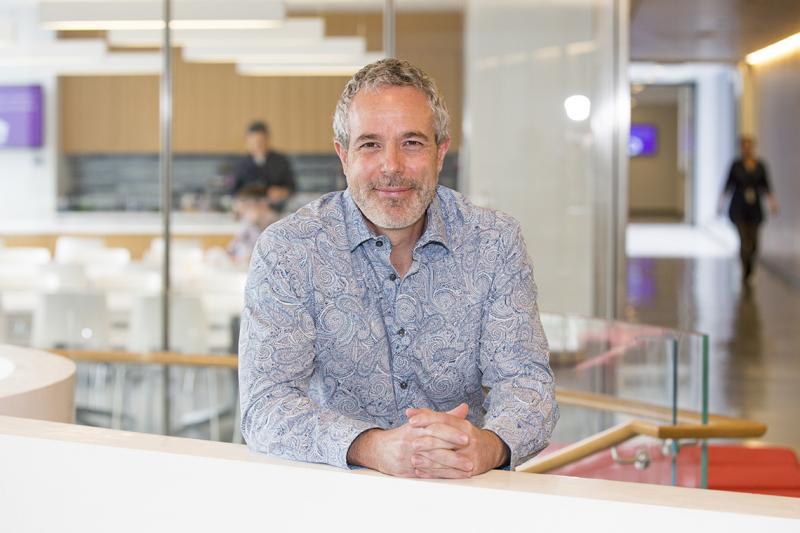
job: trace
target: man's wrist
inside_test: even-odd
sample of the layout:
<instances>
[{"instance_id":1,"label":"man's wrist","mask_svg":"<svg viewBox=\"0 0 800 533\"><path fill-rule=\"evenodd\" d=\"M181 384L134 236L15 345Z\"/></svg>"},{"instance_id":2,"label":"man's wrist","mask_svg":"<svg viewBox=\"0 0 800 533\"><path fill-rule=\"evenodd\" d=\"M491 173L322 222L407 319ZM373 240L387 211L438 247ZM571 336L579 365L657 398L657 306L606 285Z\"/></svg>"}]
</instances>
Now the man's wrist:
<instances>
[{"instance_id":1,"label":"man's wrist","mask_svg":"<svg viewBox=\"0 0 800 533\"><path fill-rule=\"evenodd\" d=\"M484 429L484 430L490 437L493 447L492 446L494 452L492 466L493 469L505 467L509 464L511 454L510 449L503 439L501 438L493 431Z\"/></svg>"},{"instance_id":2,"label":"man's wrist","mask_svg":"<svg viewBox=\"0 0 800 533\"><path fill-rule=\"evenodd\" d=\"M355 466L360 466L368 468L375 469L374 460L374 442L378 432L383 431L378 428L371 428L359 434L351 443L347 453L347 464Z\"/></svg>"}]
</instances>

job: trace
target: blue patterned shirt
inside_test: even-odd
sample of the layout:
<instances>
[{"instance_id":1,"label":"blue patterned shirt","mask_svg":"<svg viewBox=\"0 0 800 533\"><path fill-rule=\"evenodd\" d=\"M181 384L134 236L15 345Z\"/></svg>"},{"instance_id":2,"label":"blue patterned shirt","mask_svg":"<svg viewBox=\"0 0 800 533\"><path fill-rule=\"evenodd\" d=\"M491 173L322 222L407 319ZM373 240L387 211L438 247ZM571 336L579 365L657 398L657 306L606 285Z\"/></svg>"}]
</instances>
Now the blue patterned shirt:
<instances>
[{"instance_id":1,"label":"blue patterned shirt","mask_svg":"<svg viewBox=\"0 0 800 533\"><path fill-rule=\"evenodd\" d=\"M426 228L413 249L411 268L402 279L390 264L391 244L387 237L373 235L348 191L330 193L271 226L261 235L251 260L240 337L240 386L243 435L252 450L292 459L345 467L348 447L357 436L370 428L395 428L407 422L403 410L414 406L446 411L465 401L469 406L469 421L498 435L510 447L512 468L545 447L558 417L547 343L539 318L532 269L517 221L507 215L472 205L458 193L440 186L427 212Z\"/></svg>"}]
</instances>

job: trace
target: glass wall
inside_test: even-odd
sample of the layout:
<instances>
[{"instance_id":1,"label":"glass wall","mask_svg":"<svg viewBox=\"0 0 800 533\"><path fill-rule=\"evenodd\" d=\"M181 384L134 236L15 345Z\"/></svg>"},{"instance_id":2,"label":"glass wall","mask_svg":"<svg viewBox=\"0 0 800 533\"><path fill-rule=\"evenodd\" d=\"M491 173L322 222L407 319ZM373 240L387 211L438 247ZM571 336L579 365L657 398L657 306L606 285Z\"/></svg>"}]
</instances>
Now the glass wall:
<instances>
[{"instance_id":1,"label":"glass wall","mask_svg":"<svg viewBox=\"0 0 800 533\"><path fill-rule=\"evenodd\" d=\"M346 186L332 143L331 116L345 82L358 68L384 55L384 3L262 2L258 12L240 10L237 1L211 19L173 9L169 48L165 46L163 4L143 28L122 20L101 20L98 13L46 8L47 2L4 2L1 19L14 21L13 31L0 31L0 140L0 338L3 342L70 351L82 361L77 394L78 422L226 440L237 439L235 365L239 317L250 250L262 228L325 193ZM506 211L520 220L535 263L543 310L608 315L613 311L622 242L617 214L624 213L624 142L619 144L619 131L627 131L627 84L617 79L624 70L625 1L591 0L568 2L423 2L395 1L395 54L420 66L436 79L450 109L452 143L439 182L466 193L473 201ZM193 355L206 357L199 366L145 366L140 360L160 362ZM171 189L163 202L164 160L170 162ZM87 362L90 352L95 360L138 359L136 365ZM170 313L164 318L164 288L169 287ZM166 241L164 209L171 210ZM161 72L168 72L171 86L167 92Z\"/></svg>"},{"instance_id":2,"label":"glass wall","mask_svg":"<svg viewBox=\"0 0 800 533\"><path fill-rule=\"evenodd\" d=\"M624 222L625 168L629 96L625 79L627 3L610 0L582 0L565 3L533 0L525 2L467 2L465 29L465 123L464 188L476 202L507 212L519 219L535 266L543 310L613 317L619 295L623 294Z\"/></svg>"}]
</instances>

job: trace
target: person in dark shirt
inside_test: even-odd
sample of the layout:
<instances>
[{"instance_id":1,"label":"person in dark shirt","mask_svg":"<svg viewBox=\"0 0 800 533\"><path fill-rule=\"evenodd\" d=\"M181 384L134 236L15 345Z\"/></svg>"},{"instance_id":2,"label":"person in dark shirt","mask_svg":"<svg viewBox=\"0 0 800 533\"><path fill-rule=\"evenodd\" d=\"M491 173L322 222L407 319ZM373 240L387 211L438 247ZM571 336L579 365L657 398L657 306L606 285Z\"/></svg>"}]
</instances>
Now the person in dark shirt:
<instances>
[{"instance_id":1,"label":"person in dark shirt","mask_svg":"<svg viewBox=\"0 0 800 533\"><path fill-rule=\"evenodd\" d=\"M776 216L779 209L777 200L771 192L766 167L762 160L755 158L755 141L749 137L741 137L741 157L732 163L724 190L720 202L720 211L724 210L724 203L727 196L731 196L728 212L730 218L736 227L740 238L740 256L742 267L742 283L747 286L754 270L757 253L759 227L764 219L761 202L762 196L766 198L771 213Z\"/></svg>"},{"instance_id":2,"label":"person in dark shirt","mask_svg":"<svg viewBox=\"0 0 800 533\"><path fill-rule=\"evenodd\" d=\"M282 211L288 198L296 189L294 173L288 159L284 154L271 150L270 133L267 124L261 121L255 121L248 127L246 135L246 146L249 154L240 160L235 167L233 192L234 196L245 186L256 184L265 187L267 191L267 198L271 206L277 211Z\"/></svg>"}]
</instances>

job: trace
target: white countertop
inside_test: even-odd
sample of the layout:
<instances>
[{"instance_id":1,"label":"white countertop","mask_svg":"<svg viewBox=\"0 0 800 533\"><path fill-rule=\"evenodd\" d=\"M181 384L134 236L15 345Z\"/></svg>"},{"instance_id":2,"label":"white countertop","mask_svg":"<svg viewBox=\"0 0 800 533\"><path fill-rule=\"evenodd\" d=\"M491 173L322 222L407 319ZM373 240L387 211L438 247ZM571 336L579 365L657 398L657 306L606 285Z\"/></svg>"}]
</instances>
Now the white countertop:
<instances>
[{"instance_id":1,"label":"white countertop","mask_svg":"<svg viewBox=\"0 0 800 533\"><path fill-rule=\"evenodd\" d=\"M3 344L0 344L0 415L19 416L47 420L69 422L74 421L74 381L76 366L74 362L66 358L43 351Z\"/></svg>"},{"instance_id":2,"label":"white countertop","mask_svg":"<svg viewBox=\"0 0 800 533\"><path fill-rule=\"evenodd\" d=\"M15 532L60 530L79 531L218 531L222 530L295 531L574 531L610 532L739 531L796 532L800 523L800 506L797 499L494 470L469 480L455 481L392 478L364 469L350 471L326 466L285 461L250 452L245 446L5 417L0 417L0 493L4 506L2 522Z\"/></svg>"},{"instance_id":3,"label":"white countertop","mask_svg":"<svg viewBox=\"0 0 800 533\"><path fill-rule=\"evenodd\" d=\"M160 213L124 212L64 212L34 219L0 219L0 235L68 234L91 235L111 235L162 234L162 218ZM173 213L171 220L171 230L173 234L207 235L220 234L234 234L240 226L231 213Z\"/></svg>"}]
</instances>

